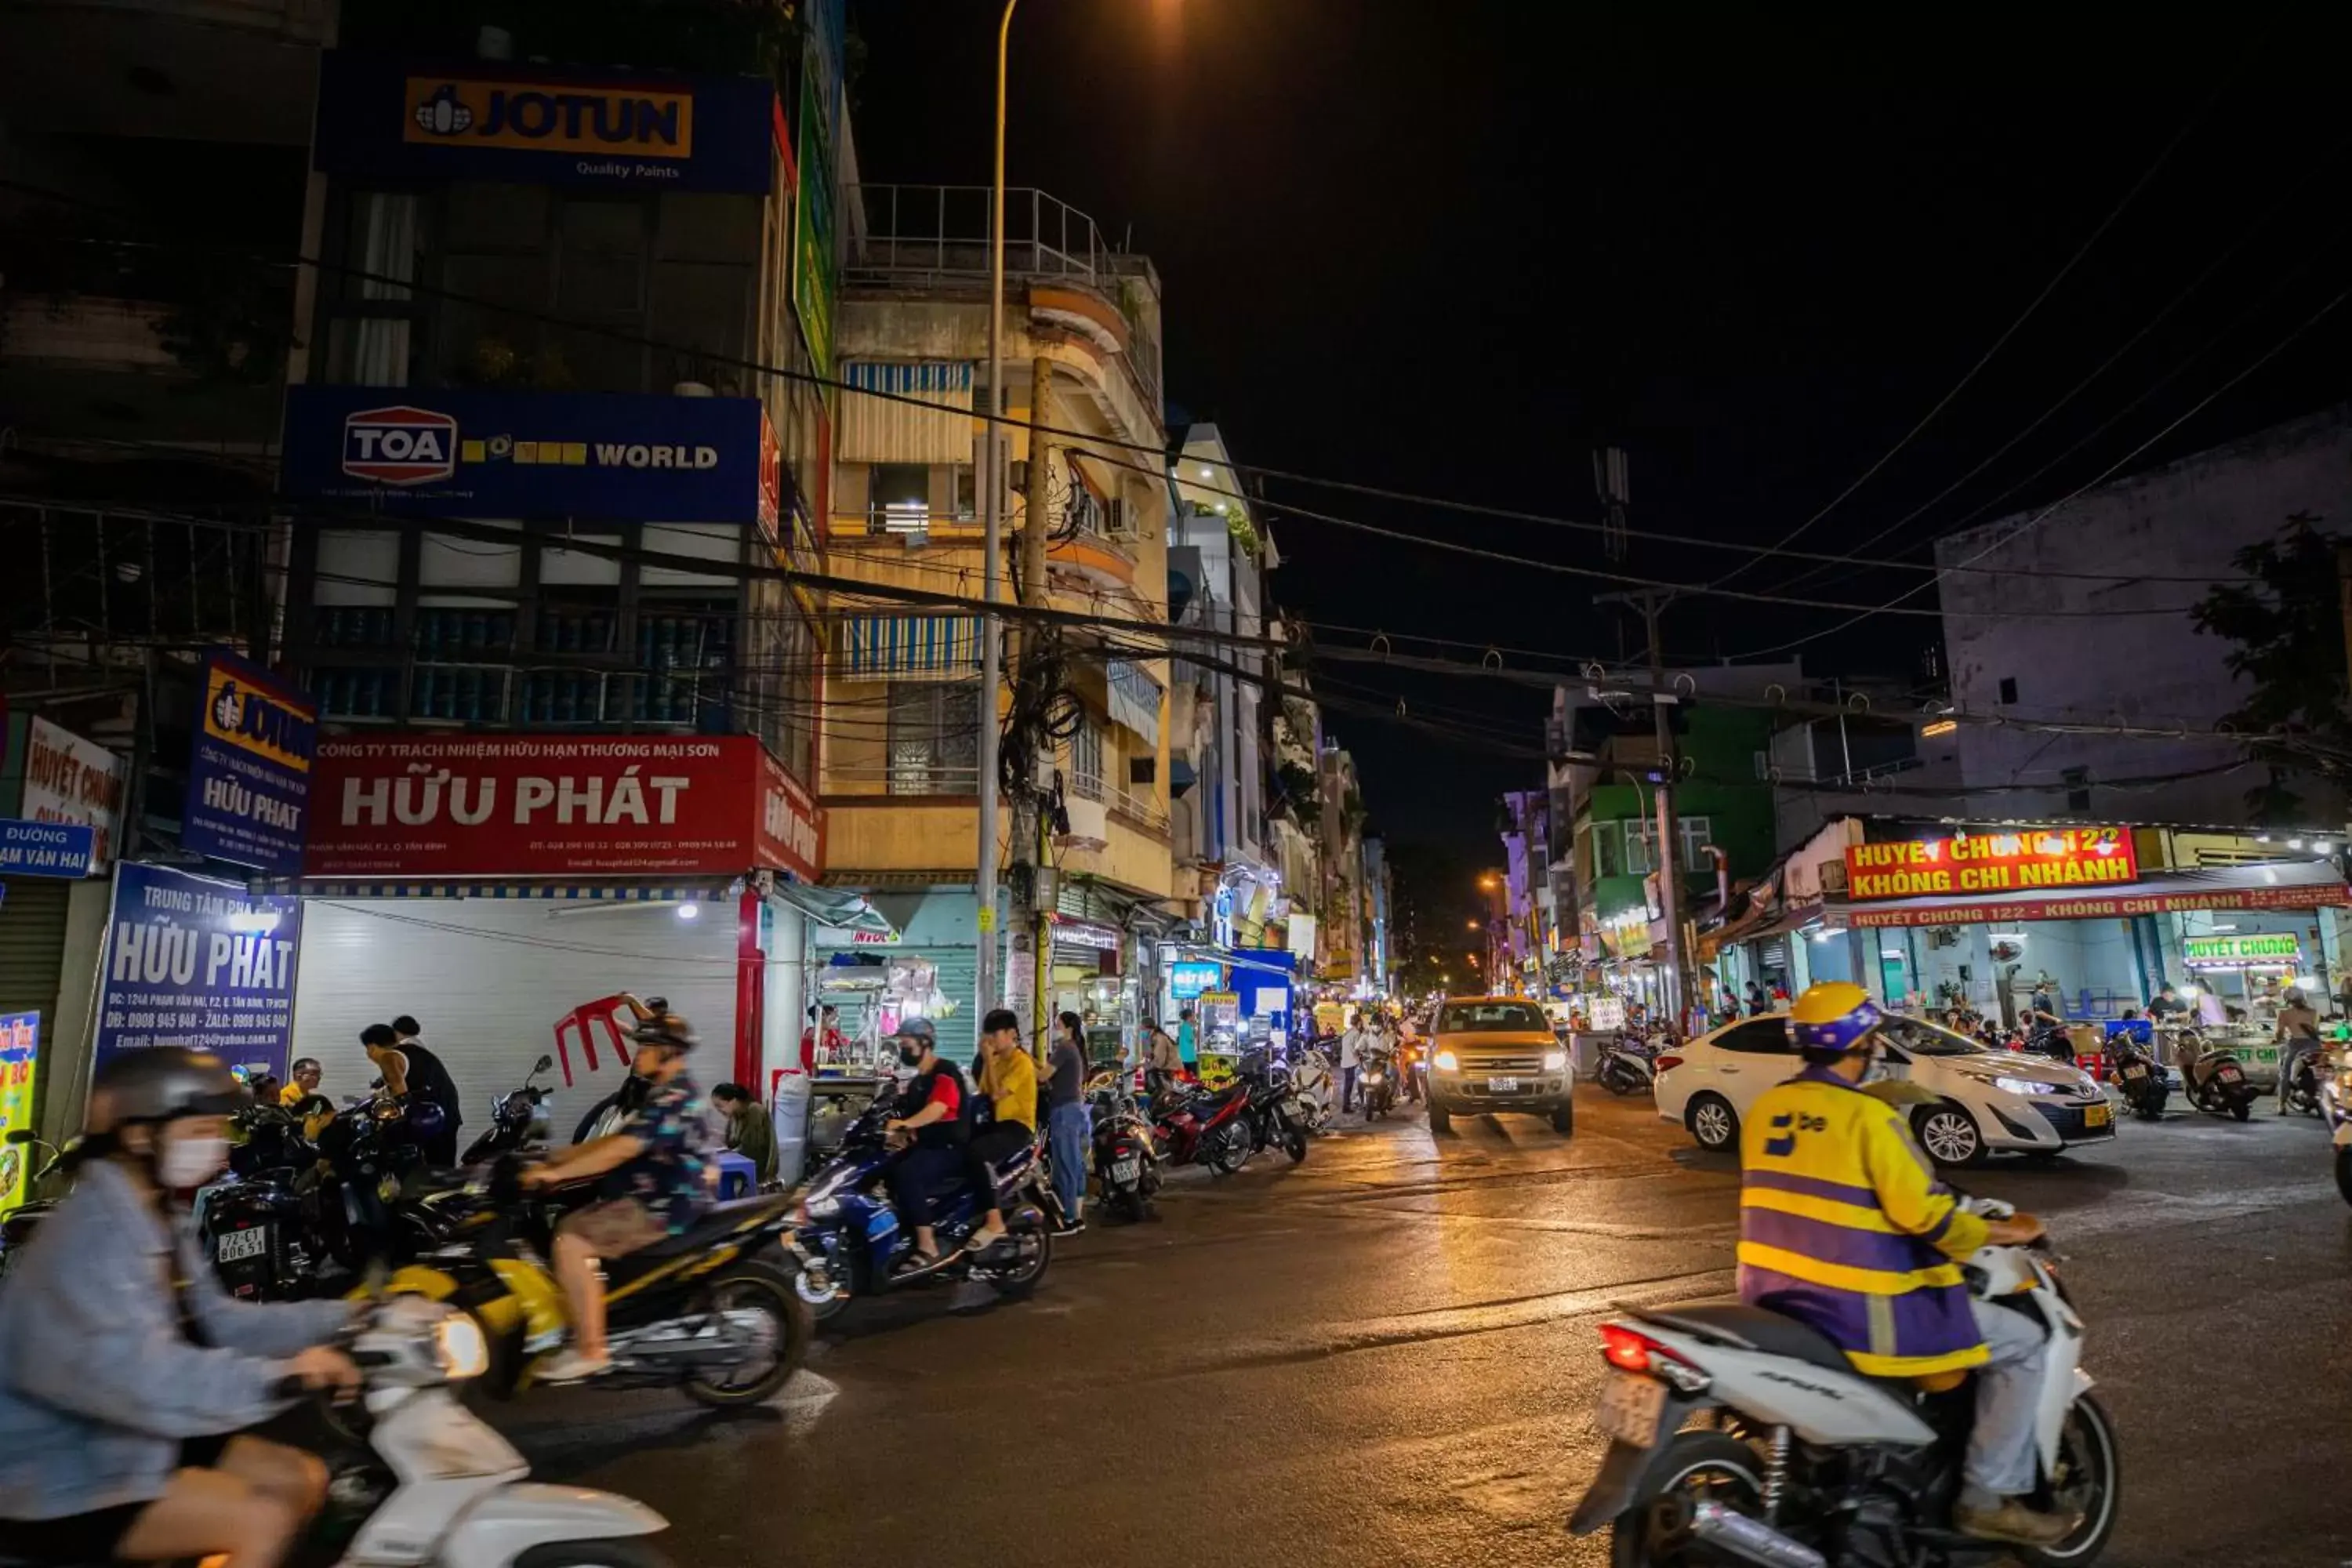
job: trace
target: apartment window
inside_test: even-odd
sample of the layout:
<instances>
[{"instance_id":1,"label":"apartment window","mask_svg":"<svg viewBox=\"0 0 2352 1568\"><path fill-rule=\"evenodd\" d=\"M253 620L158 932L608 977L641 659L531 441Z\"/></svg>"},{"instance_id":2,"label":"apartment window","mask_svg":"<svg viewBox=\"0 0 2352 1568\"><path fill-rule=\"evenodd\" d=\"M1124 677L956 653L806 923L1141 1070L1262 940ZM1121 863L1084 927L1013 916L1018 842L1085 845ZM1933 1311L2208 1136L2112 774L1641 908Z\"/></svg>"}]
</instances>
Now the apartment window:
<instances>
[{"instance_id":1,"label":"apartment window","mask_svg":"<svg viewBox=\"0 0 2352 1568\"><path fill-rule=\"evenodd\" d=\"M1105 796L1103 732L1091 720L1085 720L1069 742L1072 792L1084 798L1099 801Z\"/></svg>"},{"instance_id":2,"label":"apartment window","mask_svg":"<svg viewBox=\"0 0 2352 1568\"><path fill-rule=\"evenodd\" d=\"M395 386L409 384L415 299L409 284L415 279L422 245L416 195L408 193L358 192L350 198L343 253L360 276L348 288L330 329L331 376L347 384Z\"/></svg>"},{"instance_id":3,"label":"apartment window","mask_svg":"<svg viewBox=\"0 0 2352 1568\"><path fill-rule=\"evenodd\" d=\"M971 464L952 465L951 496L954 517L958 522L972 522L979 519L979 510L976 468Z\"/></svg>"},{"instance_id":4,"label":"apartment window","mask_svg":"<svg viewBox=\"0 0 2352 1568\"><path fill-rule=\"evenodd\" d=\"M1712 858L1704 853L1705 847L1713 841L1710 818L1704 816L1679 817L1677 824L1681 854L1681 868L1685 873L1712 869Z\"/></svg>"},{"instance_id":5,"label":"apartment window","mask_svg":"<svg viewBox=\"0 0 2352 1568\"><path fill-rule=\"evenodd\" d=\"M975 683L900 681L891 685L888 709L889 793L896 795L964 795L975 791L978 761L979 688Z\"/></svg>"},{"instance_id":6,"label":"apartment window","mask_svg":"<svg viewBox=\"0 0 2352 1568\"><path fill-rule=\"evenodd\" d=\"M930 468L919 464L875 464L869 469L868 535L919 533L929 531Z\"/></svg>"},{"instance_id":7,"label":"apartment window","mask_svg":"<svg viewBox=\"0 0 2352 1568\"><path fill-rule=\"evenodd\" d=\"M2088 813L2092 807L2092 794L2088 784L2087 768L2072 767L2063 770L2062 779L2067 789L2067 809L2071 812Z\"/></svg>"},{"instance_id":8,"label":"apartment window","mask_svg":"<svg viewBox=\"0 0 2352 1568\"><path fill-rule=\"evenodd\" d=\"M2013 677L2003 677L1999 681L1999 700L2001 704L2008 705L2015 704L2019 699L2018 680Z\"/></svg>"},{"instance_id":9,"label":"apartment window","mask_svg":"<svg viewBox=\"0 0 2352 1568\"><path fill-rule=\"evenodd\" d=\"M1624 850L1624 875L1645 876L1654 868L1650 824L1644 818L1627 821L1623 825Z\"/></svg>"}]
</instances>

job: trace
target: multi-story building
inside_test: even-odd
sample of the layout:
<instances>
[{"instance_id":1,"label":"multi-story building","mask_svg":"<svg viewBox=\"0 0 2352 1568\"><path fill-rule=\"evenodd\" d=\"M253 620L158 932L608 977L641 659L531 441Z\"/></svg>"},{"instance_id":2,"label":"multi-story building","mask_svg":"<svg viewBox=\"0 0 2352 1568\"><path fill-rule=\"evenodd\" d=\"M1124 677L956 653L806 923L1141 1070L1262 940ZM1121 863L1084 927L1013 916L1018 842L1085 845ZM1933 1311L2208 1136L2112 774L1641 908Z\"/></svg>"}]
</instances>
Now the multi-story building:
<instances>
[{"instance_id":1,"label":"multi-story building","mask_svg":"<svg viewBox=\"0 0 2352 1568\"><path fill-rule=\"evenodd\" d=\"M1555 949L1554 900L1549 868L1553 857L1549 844L1548 792L1507 792L1502 798L1502 842L1504 852L1500 928L1495 933L1494 980L1499 989L1508 976L1510 985L1538 996L1547 991L1547 964Z\"/></svg>"},{"instance_id":2,"label":"multi-story building","mask_svg":"<svg viewBox=\"0 0 2352 1568\"><path fill-rule=\"evenodd\" d=\"M854 162L842 100L843 6L745 7L686 28L666 9L530 12L525 28L491 6L453 33L450 10L353 0L323 61L307 223L320 261L297 336L311 348L286 405L283 491L292 500L282 664L316 699L321 727L304 890L303 923L299 1006L308 1037L331 1043L330 1080L357 1076L356 1030L398 1011L422 1016L471 1105L505 1086L560 1017L566 1068L610 1072L593 1017L619 990L662 994L731 1051L732 1077L761 1087L796 1065L807 926L846 916L821 892L822 822L811 796L822 676L820 605L784 574L814 567L833 428L845 417L833 374L840 192Z\"/></svg>"},{"instance_id":3,"label":"multi-story building","mask_svg":"<svg viewBox=\"0 0 2352 1568\"><path fill-rule=\"evenodd\" d=\"M1319 977L1364 991L1367 985L1366 937L1368 926L1361 848L1366 811L1352 754L1327 737L1318 760L1318 858L1322 877L1318 907L1321 911Z\"/></svg>"},{"instance_id":4,"label":"multi-story building","mask_svg":"<svg viewBox=\"0 0 2352 1568\"><path fill-rule=\"evenodd\" d=\"M1040 191L1008 196L1003 404L1009 574L1023 530L1044 531L1045 582L1017 584L1021 601L1146 624L1168 620L1170 504L1160 385L1160 284L1148 258L1111 248L1090 218ZM855 386L916 396L926 405L854 396L844 405L824 537L828 570L877 585L979 595L983 580L978 436L969 411L990 406L987 191L866 183L846 194L854 216L836 340L843 376ZM979 725L997 721L997 704L980 690L978 618L845 598L828 654L819 778L829 823L829 881L866 891L892 916L895 954L929 966L955 1008L941 1024L944 1041L970 1040L982 917L975 904ZM1047 847L1003 845L1003 865L1040 863L1059 872L1049 935L1030 962L1018 942L1006 952L1007 993L1127 1028L1156 989L1151 972L1171 889L1167 666L1158 648L1082 627L1013 636L1015 661L1052 661L1054 769L1066 825ZM1006 930L1011 903L990 921Z\"/></svg>"},{"instance_id":5,"label":"multi-story building","mask_svg":"<svg viewBox=\"0 0 2352 1568\"><path fill-rule=\"evenodd\" d=\"M2268 775L2235 742L2209 738L2214 725L2245 703L2252 688L2230 667L2231 642L2198 632L2189 613L2211 583L2243 576L2232 558L2245 547L2278 538L2292 518L2309 518L2321 534L2341 534L2352 511L2352 411L2339 406L2098 487L2045 510L2018 514L1938 540L1937 560L1952 701L1962 713L2023 721L2007 726L1963 724L1953 737L1965 786L2005 788L2003 813L2021 817L2223 824L2245 821L2249 795ZM2323 777L2296 773L2288 784L2302 799L2292 826L2340 826L2347 808L2342 790ZM2191 731L2176 737L2057 733L2031 728L2037 719Z\"/></svg>"}]
</instances>

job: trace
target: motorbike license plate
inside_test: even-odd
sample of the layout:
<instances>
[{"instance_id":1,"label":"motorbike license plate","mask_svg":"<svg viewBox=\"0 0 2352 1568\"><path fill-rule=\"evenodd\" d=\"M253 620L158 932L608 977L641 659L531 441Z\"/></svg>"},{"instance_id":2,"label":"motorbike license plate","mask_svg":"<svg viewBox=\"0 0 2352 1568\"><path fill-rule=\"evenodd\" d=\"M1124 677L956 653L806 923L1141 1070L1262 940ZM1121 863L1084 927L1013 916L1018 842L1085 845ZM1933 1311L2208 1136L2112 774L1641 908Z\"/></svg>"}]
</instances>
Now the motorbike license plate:
<instances>
[{"instance_id":1,"label":"motorbike license plate","mask_svg":"<svg viewBox=\"0 0 2352 1568\"><path fill-rule=\"evenodd\" d=\"M1127 1158L1112 1162L1111 1169L1112 1177L1117 1182L1124 1184L1135 1181L1140 1176L1140 1158Z\"/></svg>"},{"instance_id":2,"label":"motorbike license plate","mask_svg":"<svg viewBox=\"0 0 2352 1568\"><path fill-rule=\"evenodd\" d=\"M1607 1438L1645 1449L1654 1445L1667 1393L1666 1385L1654 1379L1630 1372L1614 1371L1603 1386L1594 1418L1596 1427Z\"/></svg>"},{"instance_id":3,"label":"motorbike license plate","mask_svg":"<svg viewBox=\"0 0 2352 1568\"><path fill-rule=\"evenodd\" d=\"M2144 1065L2136 1063L2122 1069L2121 1076L2126 1081L2136 1082L2148 1076L2148 1068Z\"/></svg>"},{"instance_id":4,"label":"motorbike license plate","mask_svg":"<svg viewBox=\"0 0 2352 1568\"><path fill-rule=\"evenodd\" d=\"M2091 1105L2085 1108L2084 1120L2086 1128L2098 1128L2109 1125L2113 1108L2104 1103Z\"/></svg>"},{"instance_id":5,"label":"motorbike license plate","mask_svg":"<svg viewBox=\"0 0 2352 1568\"><path fill-rule=\"evenodd\" d=\"M1487 1080L1488 1092L1498 1093L1516 1093L1521 1089L1521 1080L1516 1077L1494 1077Z\"/></svg>"},{"instance_id":6,"label":"motorbike license plate","mask_svg":"<svg viewBox=\"0 0 2352 1568\"><path fill-rule=\"evenodd\" d=\"M2217 1070L2217 1079L2223 1083L2234 1083L2242 1078L2242 1070L2233 1064L2224 1063Z\"/></svg>"},{"instance_id":7,"label":"motorbike license plate","mask_svg":"<svg viewBox=\"0 0 2352 1568\"><path fill-rule=\"evenodd\" d=\"M227 1263L262 1256L267 1252L268 1228L262 1225L250 1227L221 1234L215 1240L215 1258L217 1262Z\"/></svg>"}]
</instances>

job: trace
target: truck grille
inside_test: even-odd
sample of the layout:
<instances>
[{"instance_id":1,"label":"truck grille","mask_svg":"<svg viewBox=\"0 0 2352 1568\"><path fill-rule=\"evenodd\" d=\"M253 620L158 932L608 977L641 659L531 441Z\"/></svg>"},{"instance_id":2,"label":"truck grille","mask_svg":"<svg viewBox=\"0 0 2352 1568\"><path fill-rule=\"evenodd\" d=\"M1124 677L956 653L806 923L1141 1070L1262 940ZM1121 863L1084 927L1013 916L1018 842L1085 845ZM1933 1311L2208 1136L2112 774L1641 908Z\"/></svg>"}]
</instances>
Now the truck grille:
<instances>
[{"instance_id":1,"label":"truck grille","mask_svg":"<svg viewBox=\"0 0 2352 1568\"><path fill-rule=\"evenodd\" d=\"M1514 1056L1486 1056L1456 1051L1461 1071L1465 1074L1533 1074L1541 1070L1541 1058L1536 1055Z\"/></svg>"}]
</instances>

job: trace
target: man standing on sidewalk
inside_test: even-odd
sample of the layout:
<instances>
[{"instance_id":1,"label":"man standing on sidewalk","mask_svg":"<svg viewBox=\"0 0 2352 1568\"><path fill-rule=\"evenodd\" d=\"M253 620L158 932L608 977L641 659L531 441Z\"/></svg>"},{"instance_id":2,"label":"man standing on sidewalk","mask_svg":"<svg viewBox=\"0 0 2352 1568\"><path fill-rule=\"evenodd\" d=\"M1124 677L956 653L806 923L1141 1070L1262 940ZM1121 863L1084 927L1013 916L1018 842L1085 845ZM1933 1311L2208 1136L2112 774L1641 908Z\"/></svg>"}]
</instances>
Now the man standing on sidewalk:
<instances>
[{"instance_id":1,"label":"man standing on sidewalk","mask_svg":"<svg viewBox=\"0 0 2352 1568\"><path fill-rule=\"evenodd\" d=\"M1360 1013L1350 1013L1348 1026L1339 1041L1339 1061L1341 1075L1341 1112L1346 1113L1353 1110L1362 1050L1370 1041L1369 1032Z\"/></svg>"},{"instance_id":2,"label":"man standing on sidewalk","mask_svg":"<svg viewBox=\"0 0 2352 1568\"><path fill-rule=\"evenodd\" d=\"M1047 1128L1053 1185L1058 1199L1065 1236L1083 1230L1082 1211L1090 1163L1090 1116L1083 1097L1084 1064L1075 1026L1056 1030L1048 1056ZM1065 1025L1076 1025L1075 1014L1063 1014Z\"/></svg>"}]
</instances>

